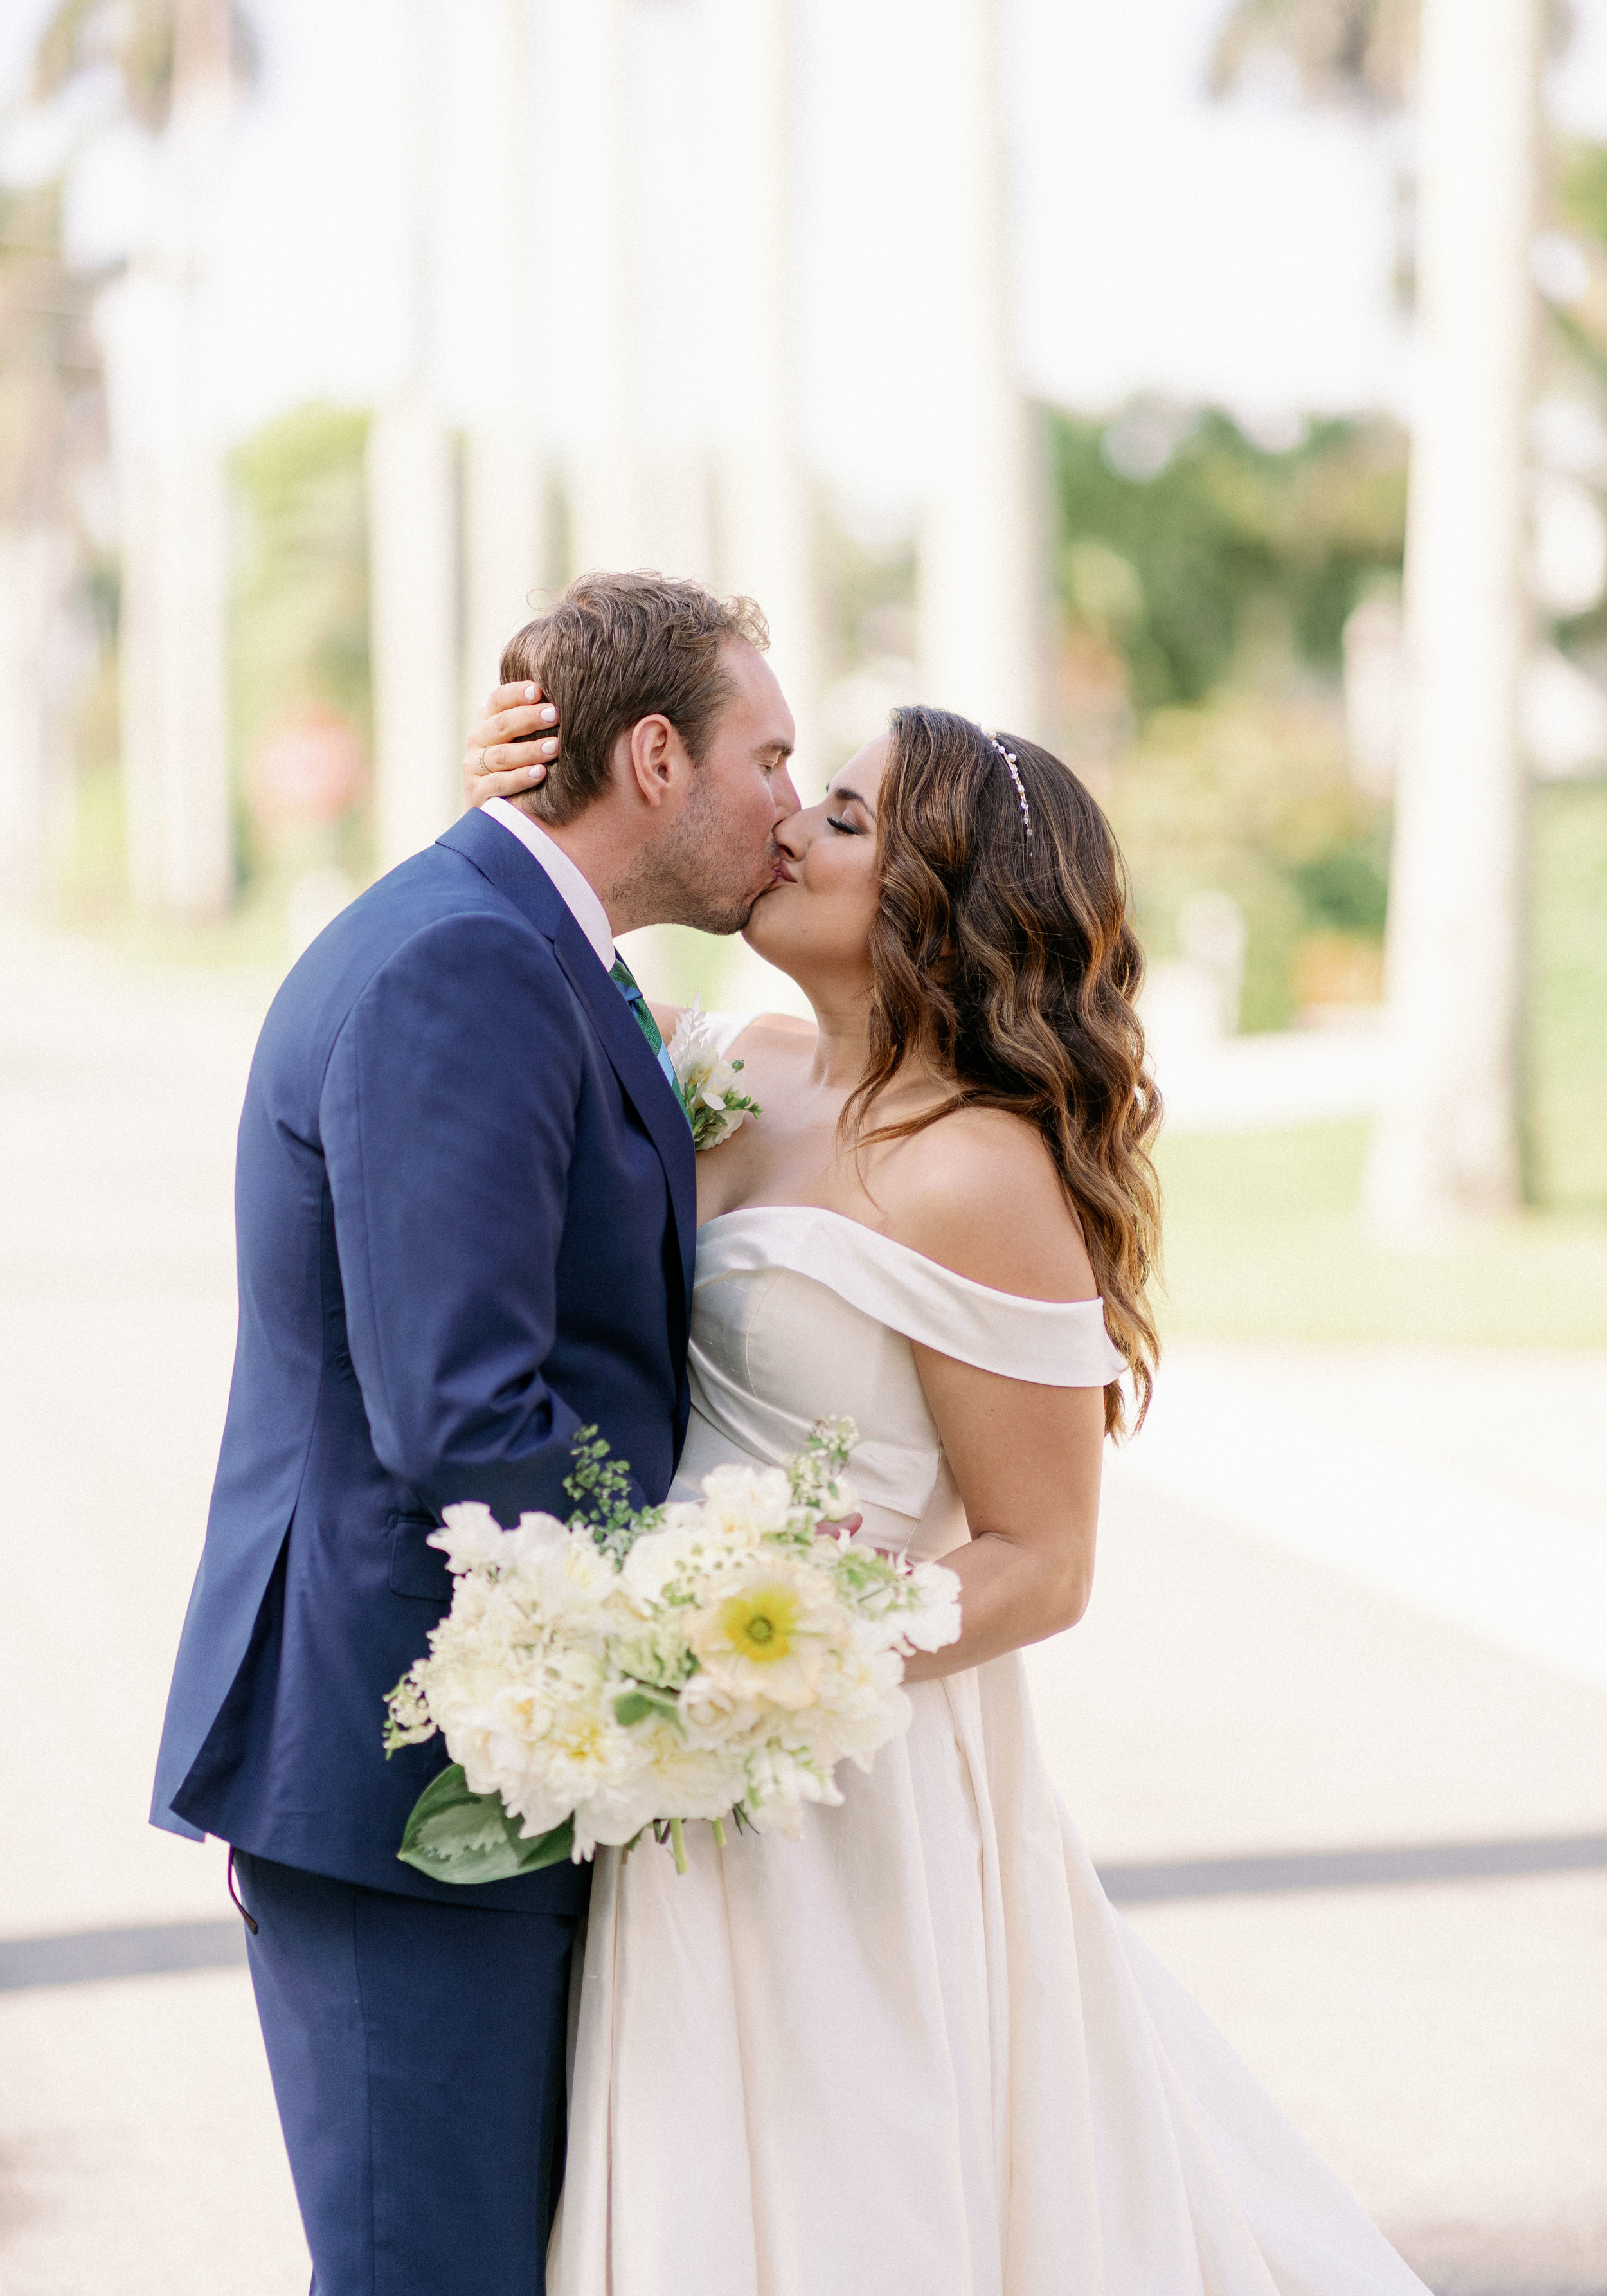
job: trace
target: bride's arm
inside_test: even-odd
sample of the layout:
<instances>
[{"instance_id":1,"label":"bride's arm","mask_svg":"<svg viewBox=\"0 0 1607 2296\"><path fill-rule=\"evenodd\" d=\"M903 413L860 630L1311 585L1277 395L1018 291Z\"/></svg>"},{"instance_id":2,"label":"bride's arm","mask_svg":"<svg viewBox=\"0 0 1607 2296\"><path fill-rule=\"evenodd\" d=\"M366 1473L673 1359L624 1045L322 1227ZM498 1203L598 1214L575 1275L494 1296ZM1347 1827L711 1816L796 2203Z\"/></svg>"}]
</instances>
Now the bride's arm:
<instances>
[{"instance_id":1,"label":"bride's arm","mask_svg":"<svg viewBox=\"0 0 1607 2296\"><path fill-rule=\"evenodd\" d=\"M916 1346L921 1380L972 1528L972 1541L942 1559L961 1579L963 1632L956 1644L909 1660L906 1678L922 1679L957 1671L1061 1632L1081 1619L1092 1591L1104 1420L1103 1390L1045 1387L1000 1377Z\"/></svg>"},{"instance_id":2,"label":"bride's arm","mask_svg":"<svg viewBox=\"0 0 1607 2296\"><path fill-rule=\"evenodd\" d=\"M1068 1628L1082 1616L1092 1591L1104 1425L1103 1389L1050 1386L999 1376L917 1344L917 1371L972 1529L972 1542L943 1558L962 1580L963 1633L955 1644L910 1661L907 1677L917 1680L960 1670ZM1098 1289L1077 1226L1042 1144L1014 1119L980 1111L939 1124L891 1157L873 1185L896 1238L972 1280L1022 1297L1070 1301L1095 1298Z\"/></svg>"}]
</instances>

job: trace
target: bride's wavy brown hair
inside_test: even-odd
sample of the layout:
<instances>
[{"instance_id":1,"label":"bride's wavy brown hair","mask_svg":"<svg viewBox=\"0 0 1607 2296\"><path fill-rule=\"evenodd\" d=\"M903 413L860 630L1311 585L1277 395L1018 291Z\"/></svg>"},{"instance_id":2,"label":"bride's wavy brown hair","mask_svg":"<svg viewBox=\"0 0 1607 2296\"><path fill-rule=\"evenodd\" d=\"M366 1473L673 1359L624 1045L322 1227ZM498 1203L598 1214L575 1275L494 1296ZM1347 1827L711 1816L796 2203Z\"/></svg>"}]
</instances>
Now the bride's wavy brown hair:
<instances>
[{"instance_id":1,"label":"bride's wavy brown hair","mask_svg":"<svg viewBox=\"0 0 1607 2296\"><path fill-rule=\"evenodd\" d=\"M1132 1377L1140 1424L1148 1408L1160 1341L1144 1292L1159 1259L1160 1189L1148 1150L1162 1115L1160 1096L1144 1067L1144 1038L1135 1004L1143 973L1143 953L1128 922L1126 872L1103 813L1076 775L1046 750L1008 734L998 737L1013 758L1031 816L1030 837L1006 758L976 724L953 713L914 706L892 713L890 752L878 797L879 901L870 939L873 972L867 1071L844 1110L844 1136L852 1137L906 1061L922 1056L955 1078L952 1096L925 1114L858 1134L860 1144L906 1136L963 1106L1003 1109L1033 1124L1043 1137L1078 1221L1103 1301L1107 1328ZM1122 1432L1126 1413L1119 1382L1104 1389L1106 1431Z\"/></svg>"}]
</instances>

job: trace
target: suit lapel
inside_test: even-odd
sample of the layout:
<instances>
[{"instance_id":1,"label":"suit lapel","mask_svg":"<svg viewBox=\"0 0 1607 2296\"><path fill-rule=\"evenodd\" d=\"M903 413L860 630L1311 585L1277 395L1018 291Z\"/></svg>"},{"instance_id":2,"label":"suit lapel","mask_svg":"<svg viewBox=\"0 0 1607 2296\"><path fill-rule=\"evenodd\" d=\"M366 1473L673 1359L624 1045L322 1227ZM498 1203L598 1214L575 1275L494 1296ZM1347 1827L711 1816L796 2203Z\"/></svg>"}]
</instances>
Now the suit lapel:
<instances>
[{"instance_id":1,"label":"suit lapel","mask_svg":"<svg viewBox=\"0 0 1607 2296\"><path fill-rule=\"evenodd\" d=\"M548 939L625 1092L652 1141L665 1171L680 1250L685 1301L691 1307L696 1225L696 1185L691 1132L685 1112L628 1007L545 869L506 828L476 810L464 816L437 841L462 854Z\"/></svg>"}]
</instances>

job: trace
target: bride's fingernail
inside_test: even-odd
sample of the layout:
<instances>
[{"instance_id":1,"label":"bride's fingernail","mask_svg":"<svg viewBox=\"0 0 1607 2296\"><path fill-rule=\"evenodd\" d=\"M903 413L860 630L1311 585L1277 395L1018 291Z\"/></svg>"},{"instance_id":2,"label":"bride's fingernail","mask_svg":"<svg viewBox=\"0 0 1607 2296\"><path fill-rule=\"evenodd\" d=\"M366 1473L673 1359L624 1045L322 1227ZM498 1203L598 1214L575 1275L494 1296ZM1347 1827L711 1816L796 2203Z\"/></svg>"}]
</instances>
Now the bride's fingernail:
<instances>
[{"instance_id":1,"label":"bride's fingernail","mask_svg":"<svg viewBox=\"0 0 1607 2296\"><path fill-rule=\"evenodd\" d=\"M533 685L527 685L524 699L528 701L534 701L537 695L537 688Z\"/></svg>"},{"instance_id":2,"label":"bride's fingernail","mask_svg":"<svg viewBox=\"0 0 1607 2296\"><path fill-rule=\"evenodd\" d=\"M540 743L540 754L548 758L556 753L559 744L556 739L549 739Z\"/></svg>"},{"instance_id":3,"label":"bride's fingernail","mask_svg":"<svg viewBox=\"0 0 1607 2296\"><path fill-rule=\"evenodd\" d=\"M545 765L537 765L529 769L527 777L530 785L536 785L545 781L547 770Z\"/></svg>"},{"instance_id":4,"label":"bride's fingernail","mask_svg":"<svg viewBox=\"0 0 1607 2296\"><path fill-rule=\"evenodd\" d=\"M542 724L553 724L556 720L556 709L551 706L543 706L537 712L538 722Z\"/></svg>"}]
</instances>

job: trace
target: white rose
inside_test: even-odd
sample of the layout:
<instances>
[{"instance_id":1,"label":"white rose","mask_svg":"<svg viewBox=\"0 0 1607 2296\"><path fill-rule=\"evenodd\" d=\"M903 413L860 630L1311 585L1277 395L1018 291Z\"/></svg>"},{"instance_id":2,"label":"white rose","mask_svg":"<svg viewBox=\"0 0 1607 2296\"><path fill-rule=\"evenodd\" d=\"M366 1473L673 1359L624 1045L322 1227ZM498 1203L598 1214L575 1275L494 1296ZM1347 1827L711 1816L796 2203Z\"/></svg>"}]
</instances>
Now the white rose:
<instances>
[{"instance_id":1,"label":"white rose","mask_svg":"<svg viewBox=\"0 0 1607 2296\"><path fill-rule=\"evenodd\" d=\"M685 1685L679 1693L678 1705L688 1743L695 1748L713 1750L748 1737L760 1725L760 1706L701 1671Z\"/></svg>"}]
</instances>

